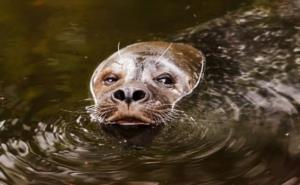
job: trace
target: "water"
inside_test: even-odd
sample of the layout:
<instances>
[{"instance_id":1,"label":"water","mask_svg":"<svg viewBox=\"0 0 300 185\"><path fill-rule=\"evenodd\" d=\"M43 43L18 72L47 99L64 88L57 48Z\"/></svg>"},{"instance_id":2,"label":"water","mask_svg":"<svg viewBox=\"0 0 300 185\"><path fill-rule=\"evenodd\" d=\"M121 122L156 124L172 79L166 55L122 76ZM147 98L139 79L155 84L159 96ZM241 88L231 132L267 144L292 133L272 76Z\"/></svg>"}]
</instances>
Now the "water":
<instances>
[{"instance_id":1,"label":"water","mask_svg":"<svg viewBox=\"0 0 300 185\"><path fill-rule=\"evenodd\" d=\"M274 38L267 35L257 42L267 42L263 46L250 49L236 42L226 49L217 50L212 46L223 46L218 37L206 41L202 30L193 26L223 16L229 11L245 7L253 2L240 0L186 1L144 1L132 0L124 2L116 1L66 1L54 2L41 0L29 1L12 1L0 0L0 7L0 177L0 184L127 184L131 185L184 184L202 184L206 185L233 184L280 184L296 176L300 177L299 144L299 80L297 71L299 64L299 38L296 33L298 28L288 22L284 23L268 20L287 31ZM188 97L181 107L187 114L180 120L161 128L138 128L102 127L91 121L84 107L92 104L88 87L90 76L100 61L116 50L119 42L122 46L139 41L165 39L182 32L185 37L176 36L174 40L184 40L198 43L197 38L202 44L196 45L206 53L212 65L207 68L207 79L192 97ZM236 63L228 66L231 55L217 55L235 51L236 60L245 61L236 68ZM234 96L230 93L232 89L246 94L250 105L244 102L244 98ZM255 56L257 64L265 63L258 69L246 60ZM180 31L188 27L193 27L192 31L201 33L194 37L188 37L190 31ZM284 43L278 48L265 47L271 41ZM283 42L288 35L294 35L293 44ZM277 61L278 67L271 70L269 61ZM274 30L267 27L261 22L259 31ZM234 80L225 78L229 75L238 78L237 85ZM248 52L247 57L240 51L246 48ZM244 38L250 46L255 41ZM233 27L228 26L228 32L234 32ZM273 107L272 111L267 111L266 107ZM210 49L219 54L214 56ZM271 56L276 50L279 54ZM250 23L248 30L253 31ZM253 79L259 79L255 85ZM284 66L287 59L289 66ZM241 21L248 19L245 15ZM262 40L269 37L273 40Z\"/></svg>"}]
</instances>

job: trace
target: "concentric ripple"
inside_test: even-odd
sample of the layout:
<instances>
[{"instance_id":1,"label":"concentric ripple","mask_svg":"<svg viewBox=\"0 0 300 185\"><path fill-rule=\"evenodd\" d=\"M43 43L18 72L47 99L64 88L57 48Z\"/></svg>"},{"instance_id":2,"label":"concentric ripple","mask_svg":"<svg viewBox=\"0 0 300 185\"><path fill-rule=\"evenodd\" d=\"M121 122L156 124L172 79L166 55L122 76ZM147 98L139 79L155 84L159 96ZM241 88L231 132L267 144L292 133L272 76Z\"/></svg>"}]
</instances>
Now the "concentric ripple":
<instances>
[{"instance_id":1,"label":"concentric ripple","mask_svg":"<svg viewBox=\"0 0 300 185\"><path fill-rule=\"evenodd\" d=\"M235 111L222 109L208 112L201 112L197 109L190 109L180 120L168 124L162 127L147 127L143 128L133 127L101 126L91 121L87 114L69 113L62 112L63 115L51 122L37 122L34 127L26 128L20 135L9 134L6 140L1 142L1 153L0 157L1 169L1 182L5 184L106 184L110 182L121 183L160 184L166 181L170 184L184 184L191 178L193 183L206 184L227 184L231 182L249 182L249 179L267 183L284 181L275 176L276 172L282 171L282 166L291 165L283 158L281 150L274 147L271 154L266 147L270 145L270 134L260 133L253 137L254 132L249 132L249 128L239 124L234 118ZM1 131L19 129L21 123L12 120L2 121ZM228 104L228 108L233 105ZM190 115L200 115L200 117Z\"/></svg>"}]
</instances>

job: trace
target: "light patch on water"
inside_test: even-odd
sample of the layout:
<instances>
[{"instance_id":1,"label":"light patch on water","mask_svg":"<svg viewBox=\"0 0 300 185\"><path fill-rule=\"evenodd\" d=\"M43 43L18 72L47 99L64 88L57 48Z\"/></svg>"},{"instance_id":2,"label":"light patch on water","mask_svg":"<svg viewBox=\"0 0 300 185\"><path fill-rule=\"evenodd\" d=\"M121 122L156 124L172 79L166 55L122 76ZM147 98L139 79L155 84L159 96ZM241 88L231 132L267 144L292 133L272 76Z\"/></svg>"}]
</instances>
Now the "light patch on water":
<instances>
[{"instance_id":1,"label":"light patch on water","mask_svg":"<svg viewBox=\"0 0 300 185\"><path fill-rule=\"evenodd\" d=\"M258 81L257 84L263 89L268 92L268 94L263 96L258 92L256 91L250 91L244 96L255 105L259 107L265 108L267 110L271 110L275 112L285 112L289 114L294 114L298 113L298 112L295 106L285 97L278 93L282 93L289 96L293 98L297 101L299 101L299 95L298 90L294 89L294 88L282 85L276 86L275 87L273 83L262 81ZM285 87L284 90L281 88Z\"/></svg>"},{"instance_id":2,"label":"light patch on water","mask_svg":"<svg viewBox=\"0 0 300 185\"><path fill-rule=\"evenodd\" d=\"M267 82L269 83L266 83L266 87L267 86L271 88L274 88L277 92L281 93L286 96L292 98L296 103L300 104L300 90L292 86L284 84L279 82L275 83L271 82Z\"/></svg>"},{"instance_id":3,"label":"light patch on water","mask_svg":"<svg viewBox=\"0 0 300 185\"><path fill-rule=\"evenodd\" d=\"M234 112L233 118L235 121L239 121L240 119L240 111L241 111L238 105L233 102L235 101L232 101L229 97L225 97L226 102L230 105Z\"/></svg>"},{"instance_id":4,"label":"light patch on water","mask_svg":"<svg viewBox=\"0 0 300 185\"><path fill-rule=\"evenodd\" d=\"M6 121L7 120L2 120L1 122L0 120L0 129L1 131L6 128L4 126Z\"/></svg>"},{"instance_id":5,"label":"light patch on water","mask_svg":"<svg viewBox=\"0 0 300 185\"><path fill-rule=\"evenodd\" d=\"M15 166L15 158L13 154L12 156L12 154L8 152L8 148L7 145L3 144L1 144L1 148L6 152L4 154L0 155L0 163L6 167L9 168L13 169Z\"/></svg>"}]
</instances>

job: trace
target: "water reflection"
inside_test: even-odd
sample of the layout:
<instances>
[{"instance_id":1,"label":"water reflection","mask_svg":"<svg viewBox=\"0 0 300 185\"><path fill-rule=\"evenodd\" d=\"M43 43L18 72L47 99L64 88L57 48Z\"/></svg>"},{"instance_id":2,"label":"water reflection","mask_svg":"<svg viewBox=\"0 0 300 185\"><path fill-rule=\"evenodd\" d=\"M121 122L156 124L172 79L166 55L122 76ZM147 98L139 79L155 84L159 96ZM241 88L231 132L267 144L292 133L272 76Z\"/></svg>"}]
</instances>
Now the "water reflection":
<instances>
[{"instance_id":1,"label":"water reflection","mask_svg":"<svg viewBox=\"0 0 300 185\"><path fill-rule=\"evenodd\" d=\"M134 181L139 180L144 181L148 175L159 175L159 178L155 178L158 182L165 178L171 177L174 175L162 172L169 169L178 170L172 165L177 163L181 164L182 160L197 161L209 156L217 151L215 146L220 144L219 139L227 138L226 130L223 136L216 137L204 141L205 134L200 134L201 129L195 124L187 126L183 124L178 128L171 125L162 130L159 128L131 128L131 133L128 132L130 128L111 128L108 125L104 130L82 119L78 122L69 123L64 120L60 119L50 123L37 122L37 127L30 131L32 137L25 142L19 139L11 139L11 136L1 147L3 153L1 156L1 162L5 168L3 172L7 178L9 177L16 176L11 183L49 184L66 182L97 183L103 183L116 181L125 182L131 179ZM138 178L139 171L145 173L145 177ZM157 136L149 147L144 146L153 140L153 136ZM24 179L21 174L32 174ZM156 169L157 165L161 166L162 170ZM183 134L177 134L184 128ZM190 150L190 142L193 146L193 150ZM162 131L162 134L157 135L158 131ZM141 136L143 136L145 140L141 140ZM133 147L140 150L132 150ZM116 139L111 138L112 134ZM34 174L39 175L33 177Z\"/></svg>"},{"instance_id":2,"label":"water reflection","mask_svg":"<svg viewBox=\"0 0 300 185\"><path fill-rule=\"evenodd\" d=\"M158 135L162 128L162 126L130 126L110 125L102 125L102 129L108 134L112 136L113 138L119 140L120 144L124 144L132 148L138 149L142 149L144 147L150 146L150 145L155 137L156 136Z\"/></svg>"}]
</instances>

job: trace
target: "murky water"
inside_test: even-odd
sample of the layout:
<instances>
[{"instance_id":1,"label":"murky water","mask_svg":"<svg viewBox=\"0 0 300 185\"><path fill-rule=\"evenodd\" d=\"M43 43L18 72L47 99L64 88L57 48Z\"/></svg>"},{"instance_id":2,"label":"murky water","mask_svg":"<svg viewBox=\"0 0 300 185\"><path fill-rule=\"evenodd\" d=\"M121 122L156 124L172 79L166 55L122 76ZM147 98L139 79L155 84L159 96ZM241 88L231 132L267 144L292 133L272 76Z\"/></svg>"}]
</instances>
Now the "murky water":
<instances>
[{"instance_id":1,"label":"murky water","mask_svg":"<svg viewBox=\"0 0 300 185\"><path fill-rule=\"evenodd\" d=\"M162 127L121 128L117 126L103 127L91 122L85 108L93 103L90 97L88 86L90 76L98 63L116 50L119 42L122 46L139 41L148 40L166 39L184 29L223 16L228 12L248 6L253 2L240 0L184 1L140 1L136 0L124 1L61 1L57 2L44 0L26 1L16 1L0 0L0 178L0 184L52 184L128 184L132 185L191 184L216 185L231 184L241 185L248 184L280 184L293 177L300 176L300 122L299 113L300 72L299 68L300 48L299 26L290 18L286 21L272 18L265 20L265 12L249 12L240 17L234 17L236 25L226 25L227 32L216 26L212 25L213 30L206 34L205 28L194 28L186 31L172 39L193 43L205 52L210 63L207 67L207 78L196 91L193 96L187 97L180 107L187 113L182 119ZM242 25L251 14L257 15L255 24L249 23ZM231 46L224 43L219 33L227 33L228 40L232 39ZM228 33L239 33L242 43L231 38L237 38ZM246 33L254 33L261 36L255 40Z\"/></svg>"}]
</instances>

